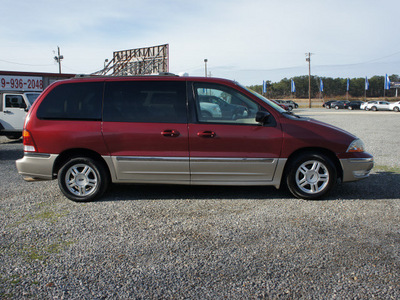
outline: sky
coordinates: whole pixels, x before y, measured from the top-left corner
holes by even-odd
[[[72,0],[64,1],[34,0],[0,0],[1,7],[0,30],[0,70],[7,71],[47,72],[58,73],[58,64],[53,60],[59,46],[64,58],[61,63],[63,73],[90,74],[103,68],[105,59],[111,59],[114,51],[169,44],[170,54],[170,72],[177,73],[186,72],[193,76],[205,76],[204,58],[208,60],[207,67],[210,76],[232,79],[246,85],[262,84],[263,79],[277,82],[284,78],[308,75],[308,65],[305,54],[311,52],[311,74],[316,76],[349,78],[400,74],[400,0],[377,1],[373,0],[216,0],[146,0]]]

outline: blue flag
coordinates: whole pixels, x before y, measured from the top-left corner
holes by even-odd
[[[369,90],[369,82],[367,76],[365,79],[365,90]]]
[[[385,90],[389,90],[390,88],[390,80],[388,75],[386,73],[385,77],[384,88]]]
[[[320,79],[320,92],[323,92],[324,91],[324,87],[322,79]]]
[[[347,93],[349,90],[350,82],[348,77],[347,82]]]
[[[263,93],[265,94],[267,91],[267,82],[265,81],[263,81]]]
[[[292,78],[291,83],[291,92],[294,93],[296,92],[295,83]]]

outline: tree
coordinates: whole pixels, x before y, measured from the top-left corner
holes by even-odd
[[[291,89],[291,80],[293,79],[295,83],[296,89],[294,96],[298,98],[308,98],[308,76],[298,76],[291,79],[285,78],[278,82],[274,83],[267,81],[267,97],[272,99],[279,98],[283,98],[292,96]],[[347,89],[347,78],[336,78],[311,76],[311,98],[318,98],[320,90],[320,79],[322,79],[324,84],[324,89],[323,93],[324,97],[341,97],[346,95]],[[367,92],[367,97],[384,97],[384,76],[374,76],[369,79],[369,89]],[[349,96],[354,97],[363,97],[365,92],[365,78],[350,78]],[[262,92],[262,85],[254,85],[249,88],[261,94]],[[395,89],[385,90],[385,96],[390,97],[395,97]],[[400,82],[400,76],[394,74],[389,77],[392,82]]]

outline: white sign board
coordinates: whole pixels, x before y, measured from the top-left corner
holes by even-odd
[[[0,90],[15,91],[42,91],[43,89],[43,78],[41,77],[25,76],[18,76],[0,75]]]
[[[391,82],[390,84],[390,88],[400,88],[400,82]]]

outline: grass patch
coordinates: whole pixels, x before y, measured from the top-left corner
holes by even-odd
[[[400,174],[400,167],[391,167],[383,165],[375,165],[374,167],[374,171],[381,171],[391,173]]]
[[[34,245],[27,246],[23,248],[20,250],[20,254],[29,262],[34,261],[44,261],[50,257],[50,255],[54,254],[58,254],[62,251],[67,248],[71,245],[75,243],[75,241],[67,241],[59,240],[58,242],[43,246],[38,244]]]
[[[45,207],[40,207],[41,209],[40,211],[23,216],[20,220],[6,226],[9,227],[16,227],[22,224],[28,223],[32,221],[43,221],[48,222],[52,224],[54,224],[59,221],[59,219],[67,215],[70,212],[66,211],[57,212],[47,209],[43,208]]]
[[[53,224],[57,222],[61,217],[65,216],[65,214],[59,213],[57,213],[53,211],[43,211],[41,212],[40,212],[35,215],[31,216],[31,218],[29,219],[35,220],[39,220],[48,221]]]

